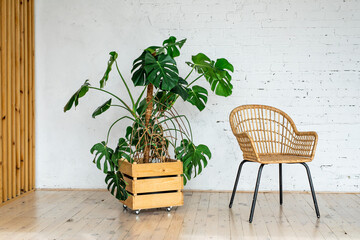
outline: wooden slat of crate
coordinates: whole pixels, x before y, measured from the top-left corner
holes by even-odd
[[[181,176],[177,176],[175,177],[164,177],[160,178],[142,179],[132,180],[126,177],[125,176],[125,180],[128,184],[126,188],[126,190],[132,193],[142,193],[157,192],[166,191],[177,190],[181,190],[182,188],[182,181],[183,181]]]
[[[125,176],[124,175],[124,179],[127,184],[126,186],[126,190],[131,193],[136,193],[134,192],[135,188],[134,190],[133,180]]]
[[[182,174],[182,166],[181,162],[167,162],[163,163],[159,163],[137,164],[135,166],[134,176],[132,177],[147,177],[158,176],[177,175]]]
[[[121,202],[133,210],[142,209],[157,208],[162,207],[175,206],[179,206],[183,205],[183,193],[181,192],[172,192],[172,193],[150,194],[132,196],[131,194],[126,201]]]
[[[138,193],[161,192],[160,191],[181,190],[182,188],[182,178],[181,176],[178,176],[174,177],[159,178],[149,179],[140,179],[136,180],[135,185],[135,191]]]
[[[133,176],[133,165],[135,164],[132,164],[125,160],[120,160],[118,161],[119,167],[119,171],[129,176]]]
[[[183,173],[182,165],[183,164],[179,161],[160,163],[156,163],[136,164],[132,164],[126,161],[121,161],[120,159],[119,163],[120,167],[119,167],[121,172],[132,177],[137,177],[135,178],[142,177],[164,176],[171,175],[178,175]]]
[[[135,196],[131,195],[124,201],[119,201],[122,203],[128,207],[128,208],[133,209],[134,209],[133,207],[133,203],[134,197]]]

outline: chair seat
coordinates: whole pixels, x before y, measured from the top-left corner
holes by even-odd
[[[295,155],[287,154],[259,154],[260,161],[259,162],[264,164],[279,163],[295,163],[308,162],[312,161],[311,157],[307,157]]]

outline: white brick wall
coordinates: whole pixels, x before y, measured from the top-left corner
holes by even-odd
[[[206,109],[200,113],[190,105],[177,104],[178,110],[191,116],[196,142],[206,144],[212,149],[213,157],[208,167],[202,175],[192,181],[186,188],[197,189],[231,190],[241,154],[228,122],[228,113],[238,105],[253,103],[266,104],[280,108],[291,116],[300,130],[316,130],[320,136],[315,160],[310,164],[316,191],[360,191],[360,9],[360,1],[336,0],[308,1],[298,0],[282,1],[278,0],[236,1],[205,0],[197,1],[183,0],[165,1],[157,0],[118,1],[82,0],[72,1],[38,0],[35,7],[36,17],[37,163],[37,187],[83,188],[104,187],[103,175],[96,170],[91,161],[89,150],[93,143],[103,139],[107,127],[117,114],[112,110],[95,120],[90,118],[91,112],[108,97],[93,94],[82,101],[77,110],[66,114],[62,114],[62,107],[72,93],[88,77],[96,84],[104,72],[108,51],[115,50],[119,52],[119,63],[128,79],[132,61],[148,45],[158,44],[170,35],[189,38],[178,61],[182,75],[189,69],[182,63],[198,52],[203,52],[213,58],[225,57],[236,67],[233,76],[234,91],[232,97],[222,98],[211,94]],[[289,190],[309,190],[304,169],[300,166],[288,165],[284,167],[284,189]],[[260,189],[277,190],[277,166],[265,166]],[[257,164],[249,164],[244,167],[239,189],[252,190],[255,182]],[[121,89],[118,79],[114,78],[108,86]],[[118,125],[117,133],[122,134],[122,128]]]

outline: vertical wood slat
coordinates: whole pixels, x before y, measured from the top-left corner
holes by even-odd
[[[35,189],[35,32],[34,11],[34,1],[36,0],[31,0],[30,3],[31,10],[30,12],[31,20],[30,24],[31,30],[31,93],[31,107],[32,105],[31,113],[31,117],[32,123],[31,128],[32,132],[31,136],[32,136],[31,142],[32,154],[32,189]]]
[[[25,25],[23,15],[24,17],[24,7],[23,0],[20,0],[20,71],[20,110],[20,158],[21,180],[21,190],[25,192],[25,140],[24,142],[25,134],[25,114],[24,107],[25,109],[24,101],[25,103],[24,76],[24,42],[24,34]]]
[[[1,90],[2,105],[1,108],[3,112],[2,113],[1,122],[2,120],[2,128],[3,140],[2,144],[3,160],[3,167],[2,171],[3,179],[3,201],[6,201],[8,198],[7,181],[8,183],[8,160],[7,162],[8,156],[7,145],[8,141],[7,132],[7,120],[8,122],[7,115],[7,67],[6,63],[7,61],[6,57],[7,47],[6,43],[7,43],[6,39],[7,23],[7,19],[6,15],[7,7],[6,1],[2,0],[1,3],[1,30],[2,34],[1,38],[2,46],[2,56],[1,54],[2,61]]]
[[[16,84],[16,77],[15,73],[16,59],[16,47],[15,43],[16,39],[15,34],[16,33],[15,26],[15,1],[11,1],[11,9],[10,7],[11,15],[10,35],[11,41],[10,40],[11,46],[11,87],[11,127],[11,140],[12,162],[12,167],[11,171],[12,177],[12,182],[16,184],[12,184],[12,197],[16,197],[17,196],[16,191],[17,184],[16,183],[17,179],[16,172],[16,161],[17,163],[16,154],[16,127],[15,110],[16,92],[15,86]]]
[[[24,96],[25,96],[24,100],[25,122],[24,120],[25,126],[24,124],[25,133],[24,140],[25,152],[24,156],[26,160],[25,161],[25,191],[29,191],[29,165],[28,144],[28,139],[29,135],[28,133],[29,127],[28,123],[29,119],[28,115],[29,111],[28,106],[28,82],[29,78],[28,73],[28,46],[27,25],[27,10],[28,4],[27,0],[23,0],[24,10],[24,14],[23,16],[25,24],[24,35]]]
[[[4,156],[3,149],[3,137],[4,137],[3,133],[3,129],[2,124],[3,126],[3,120],[2,120],[4,113],[3,108],[2,91],[3,87],[2,83],[3,75],[3,58],[2,60],[3,52],[3,39],[2,37],[3,33],[3,28],[1,28],[0,31],[0,202],[4,201],[3,200],[3,184],[4,180],[3,177],[4,177],[3,172],[3,160]],[[0,2],[0,26],[2,26],[3,20],[2,18],[3,4],[4,3]]]
[[[21,36],[20,27],[20,3],[19,1],[15,1],[15,36],[16,34],[15,41],[15,54],[16,58],[15,67],[15,75],[16,73],[15,80],[15,99],[16,129],[16,183],[17,187],[16,191],[17,195],[20,195],[21,191],[20,160],[20,150],[21,146],[20,129],[20,117],[21,119],[20,110],[20,34]]]
[[[11,172],[12,166],[12,162],[11,139],[11,46],[10,41],[11,43],[10,35],[11,27],[10,22],[11,24],[10,13],[10,5],[11,5],[10,1],[7,1],[6,18],[7,18],[6,35],[6,46],[8,50],[7,53],[6,60],[8,64],[7,65],[7,80],[6,78],[7,84],[7,117],[6,115],[8,126],[7,130],[8,138],[7,150],[8,152],[8,166],[7,170],[8,176],[7,188],[9,197],[12,198],[12,176]]]
[[[31,165],[30,174],[30,190],[34,189],[35,181],[35,139],[34,135],[35,129],[35,113],[34,108],[35,110],[34,91],[34,35],[34,14],[33,14],[34,1],[27,0],[29,1],[28,9],[29,23],[29,61],[29,79],[30,77],[29,86],[29,120],[30,118],[29,125],[30,134],[29,143],[29,157]]]
[[[35,147],[34,94],[35,94],[34,85],[34,0],[0,0],[0,69],[0,141],[0,203],[4,202],[31,190],[35,189]]]
[[[28,24],[27,33],[28,39],[27,43],[28,47],[28,56],[27,54],[28,60],[28,96],[29,94],[28,101],[28,114],[29,122],[28,129],[29,133],[28,134],[28,148],[29,168],[29,190],[33,189],[32,188],[33,182],[33,170],[32,145],[31,143],[33,139],[32,130],[33,121],[32,112],[33,107],[32,100],[32,46],[32,36],[31,15],[31,4],[30,0],[27,0],[27,20]]]

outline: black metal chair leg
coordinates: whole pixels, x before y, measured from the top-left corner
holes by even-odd
[[[282,180],[282,165],[280,162],[279,167],[279,187],[280,201],[280,205],[282,205],[283,201],[283,195]]]
[[[236,178],[234,185],[234,186],[231,198],[229,205],[229,208],[231,208],[234,200],[235,194],[236,192],[239,179],[242,167],[245,162],[249,162],[247,160],[243,160],[240,164],[238,170]]]
[[[255,189],[253,197],[252,205],[249,219],[249,222],[252,223],[254,213],[256,202],[258,192],[260,181],[262,170],[264,166],[264,164],[261,164],[259,168],[258,173]]]
[[[316,197],[311,176],[310,170],[307,164],[305,163],[301,163],[306,169],[308,177],[309,183],[311,190],[313,200],[314,204],[317,217],[320,218],[320,214],[318,206]]]

